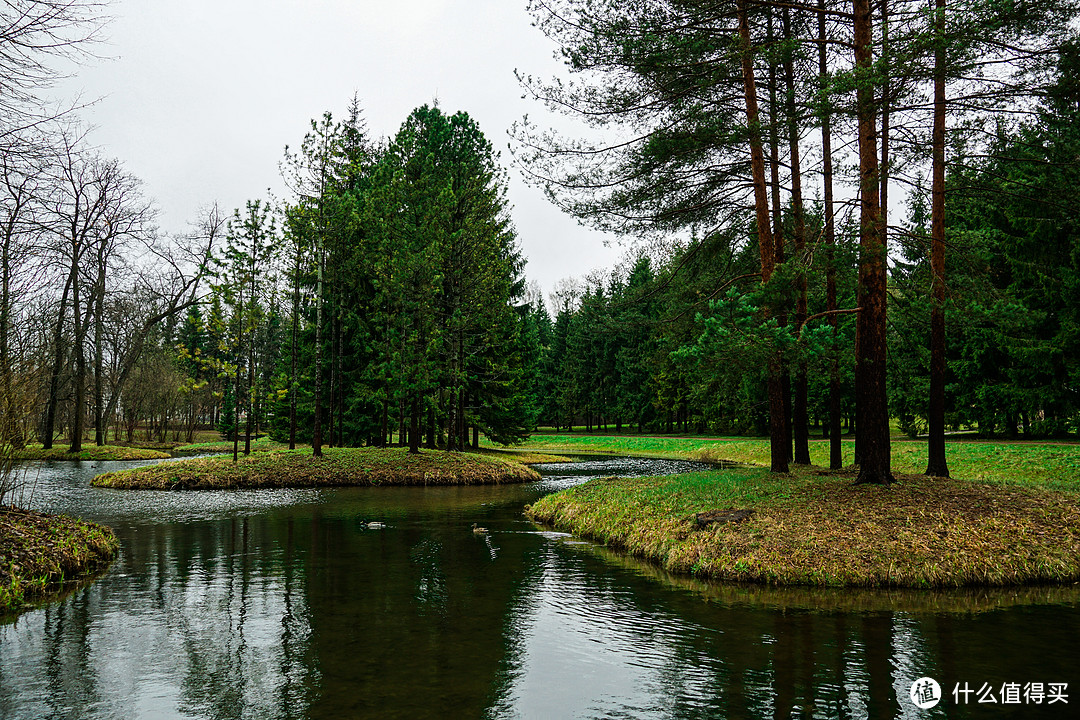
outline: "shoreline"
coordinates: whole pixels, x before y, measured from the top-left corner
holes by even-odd
[[[600,478],[545,497],[525,509],[529,518],[653,562],[666,571],[715,581],[827,587],[943,588],[1074,583],[1080,581],[1080,511],[1077,493],[1011,485],[898,474],[893,486],[854,485],[853,473],[810,467],[774,477],[766,468],[742,468],[654,478]]]
[[[55,446],[47,450],[43,449],[40,445],[29,445],[21,449],[12,450],[11,459],[18,462],[27,461],[55,460],[74,461],[82,460],[87,461],[126,461],[160,459],[166,459],[172,457],[169,453],[155,449],[124,446],[106,445],[100,446],[89,444],[84,446],[82,450],[76,453],[71,453],[67,446]]]
[[[54,515],[6,507],[0,509],[0,618],[19,612],[62,592],[68,586],[102,570],[115,558],[119,548],[117,539],[111,528],[65,515]]]

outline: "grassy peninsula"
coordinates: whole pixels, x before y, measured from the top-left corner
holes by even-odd
[[[97,524],[65,516],[58,516],[8,508],[0,508],[0,615],[16,611],[28,604],[60,590],[66,585],[104,567],[116,554],[119,544],[111,529]]]
[[[233,463],[232,456],[196,458],[141,467],[98,475],[92,482],[94,486],[124,489],[153,489],[160,490],[339,486],[488,484],[526,482],[539,479],[539,475],[522,463],[507,458],[481,454],[424,450],[413,456],[404,448],[325,448],[323,458],[314,458],[310,449],[258,451]]]
[[[85,445],[81,451],[72,453],[67,446],[55,446],[46,450],[39,444],[32,444],[20,449],[11,450],[11,456],[13,460],[89,460],[94,461],[117,460],[139,460],[162,459],[170,457],[169,453],[157,449],[110,445]]]
[[[944,587],[1079,582],[1080,574],[1080,446],[991,443],[953,443],[949,449],[955,479],[930,478],[913,472],[920,462],[925,466],[925,444],[897,442],[893,446],[893,467],[898,481],[890,486],[855,486],[853,472],[794,467],[789,475],[774,475],[761,466],[657,478],[599,479],[541,499],[526,510],[529,517],[650,560],[671,571],[719,580],[826,586],[900,587]],[[564,436],[527,444],[531,447],[625,452],[622,446],[633,445],[637,453],[705,460],[727,459],[750,463],[767,461],[767,440],[720,441],[692,438],[592,438],[576,443]]]

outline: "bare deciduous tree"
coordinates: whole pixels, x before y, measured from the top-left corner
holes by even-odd
[[[26,132],[72,110],[48,110],[40,92],[65,75],[61,65],[84,57],[108,20],[105,10],[108,3],[93,0],[5,0],[0,6],[0,150],[9,153],[33,152],[33,145],[27,142]]]

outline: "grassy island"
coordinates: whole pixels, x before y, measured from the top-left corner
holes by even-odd
[[[526,510],[531,518],[656,562],[669,571],[720,580],[828,586],[900,587],[946,587],[1080,581],[1080,498],[1077,494],[1037,488],[903,475],[891,486],[855,486],[853,474],[801,469],[788,475],[773,475],[764,469],[745,468],[656,478],[604,478],[543,498]]]
[[[0,507],[0,615],[16,611],[33,602],[61,590],[66,585],[104,567],[117,554],[118,542],[111,529],[79,519]]]
[[[309,449],[259,451],[233,462],[231,456],[197,458],[142,467],[99,475],[91,481],[94,486],[125,489],[154,489],[158,490],[343,486],[489,484],[525,482],[540,479],[538,474],[520,462],[488,455],[427,450],[411,456],[405,448],[325,448],[323,458],[315,458]]]
[[[47,450],[38,444],[11,451],[13,460],[90,460],[94,461],[117,460],[138,460],[161,459],[171,457],[168,453],[155,449],[122,446],[106,445],[101,446],[91,445],[84,446],[81,451],[74,453],[70,452],[67,446],[54,447]]]
[[[945,587],[1080,582],[1080,446],[973,442],[950,444],[950,463],[959,479],[930,478],[913,473],[926,464],[925,443],[893,442],[893,468],[898,482],[889,487],[853,485],[855,473],[794,466],[791,475],[773,475],[764,468],[750,467],[657,478],[601,479],[543,498],[526,510],[531,518],[649,560],[670,571],[718,580],[824,586],[899,587]],[[768,441],[679,438],[576,438],[563,436],[526,444],[537,449],[590,450],[707,460],[728,459],[748,463],[767,461]],[[819,462],[828,445],[811,444],[812,459]]]

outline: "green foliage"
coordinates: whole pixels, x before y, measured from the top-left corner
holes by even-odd
[[[236,399],[233,386],[229,385],[224,394],[221,405],[220,419],[217,426],[218,431],[224,439],[231,441],[235,438],[237,432]]]
[[[397,428],[414,424],[434,445],[462,448],[464,429],[475,425],[491,437],[510,442],[525,436],[532,427],[536,413],[528,386],[536,374],[529,365],[537,354],[518,301],[522,291],[521,260],[506,208],[504,176],[491,145],[467,113],[448,114],[427,105],[413,111],[393,138],[380,147],[367,142],[355,102],[347,122],[335,125],[329,114],[313,124],[298,153],[286,155],[297,197],[285,210],[292,289],[290,321],[298,320],[295,377],[290,339],[288,357],[280,353],[270,393],[274,437],[288,439],[290,406],[295,403],[298,441],[312,439],[316,369],[322,376],[323,435],[334,445],[386,444]]]
[[[1080,226],[1073,210],[1080,201],[1080,171],[1075,160],[1080,149],[1080,106],[1075,90],[1077,47],[1068,43],[1061,51],[1057,81],[1050,89],[1036,120],[1013,127],[1001,123],[989,155],[964,159],[949,179],[947,197],[948,282],[946,419],[952,427],[977,426],[984,435],[1060,437],[1080,427],[1080,400],[1075,391],[1080,379]],[[924,428],[926,412],[929,262],[920,244],[911,244],[893,272],[894,292],[890,317],[892,329],[890,404],[905,430],[913,434]],[[909,224],[915,238],[926,234],[923,203],[915,202]]]

